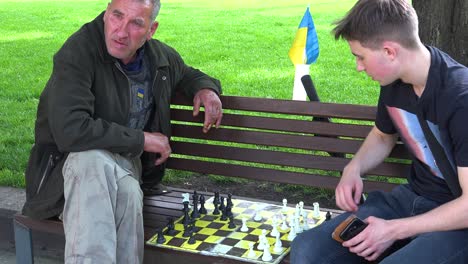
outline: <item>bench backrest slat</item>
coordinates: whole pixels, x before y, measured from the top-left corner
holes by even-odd
[[[174,152],[168,162],[168,168],[221,175],[282,183],[297,184],[334,189],[339,179],[339,174],[359,148],[372,127],[377,107],[345,104],[331,104],[315,102],[303,102],[284,100],[230,96],[222,96],[224,116],[221,128],[211,130],[206,134],[202,133],[203,112],[197,117],[193,117],[191,108],[192,102],[183,96],[176,96],[171,104],[176,105],[171,109],[172,131],[171,145]],[[390,154],[391,158],[368,173],[368,179],[365,184],[366,190],[377,189],[387,189],[395,184],[387,182],[392,178],[404,179],[409,166],[409,156],[403,144],[399,143]],[[311,120],[319,116],[322,121]]]

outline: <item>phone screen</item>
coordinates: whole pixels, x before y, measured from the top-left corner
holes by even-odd
[[[357,217],[352,220],[340,234],[340,238],[345,241],[346,241],[352,238],[358,234],[363,230],[364,230],[367,225],[367,224]]]

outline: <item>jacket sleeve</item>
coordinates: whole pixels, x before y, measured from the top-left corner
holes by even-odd
[[[184,61],[180,55],[173,49],[167,46],[166,47],[168,50],[168,58],[170,62],[173,67],[173,71],[175,83],[175,87],[174,87],[176,91],[183,91],[187,96],[192,97],[200,90],[206,88],[212,89],[214,91],[219,95],[222,93],[221,85],[220,81],[216,79],[211,77],[199,70],[186,65]]]
[[[95,100],[93,83],[96,61],[100,59],[89,49],[90,45],[80,45],[78,41],[74,41],[72,36],[64,45],[54,57],[53,72],[45,91],[48,97],[47,114],[49,118],[49,125],[53,136],[59,150],[63,152],[75,152],[93,149],[102,149],[132,157],[139,156],[143,152],[144,138],[143,132],[116,123],[94,117],[94,104]]]

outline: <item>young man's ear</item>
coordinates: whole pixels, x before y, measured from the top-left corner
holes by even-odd
[[[399,45],[397,45],[397,43],[389,41],[387,41],[383,43],[383,48],[385,55],[389,57],[392,60],[396,58],[399,51]]]
[[[154,21],[151,26],[150,28],[150,32],[149,32],[147,37],[147,41],[151,39],[155,33],[158,27],[159,23],[156,21]]]

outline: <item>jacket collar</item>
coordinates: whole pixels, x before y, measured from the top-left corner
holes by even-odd
[[[144,56],[149,56],[151,65],[157,69],[158,68],[169,66],[169,61],[166,55],[161,48],[161,44],[155,38],[145,42],[144,47],[145,52]],[[92,24],[96,25],[96,29],[98,34],[99,49],[99,53],[103,63],[114,63],[118,60],[112,56],[108,53],[107,48],[105,43],[104,30],[104,15],[105,11],[98,16],[93,20]]]

